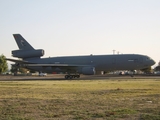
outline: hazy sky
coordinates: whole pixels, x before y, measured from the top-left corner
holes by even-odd
[[[34,48],[39,49],[45,49],[45,57],[54,56],[64,56],[98,54],[112,54],[114,50],[121,52],[119,53],[128,54],[128,53],[135,54],[142,54],[147,55],[154,59],[158,63],[160,59],[160,0],[0,0],[0,54],[4,54],[6,57],[11,58],[11,50],[16,50],[18,48],[13,38],[12,34],[16,33],[20,33]]]

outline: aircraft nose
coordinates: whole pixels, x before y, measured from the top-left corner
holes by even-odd
[[[151,63],[153,65],[156,63],[152,58]]]
[[[155,64],[156,63],[152,58],[148,57],[147,60],[151,66]]]

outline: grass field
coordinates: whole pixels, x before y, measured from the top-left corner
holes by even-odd
[[[53,120],[51,119],[60,120],[58,119],[69,120],[71,119],[76,120],[82,119],[87,120],[101,120],[105,119],[110,120],[160,120],[160,79],[119,79],[121,80],[115,79],[109,79],[107,80],[87,80],[55,81],[47,80],[49,81],[37,81],[0,81],[0,120]]]

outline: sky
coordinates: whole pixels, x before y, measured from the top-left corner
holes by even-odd
[[[113,50],[120,54],[141,54],[149,56],[156,61],[156,66],[160,60],[160,0],[0,0],[0,54],[4,55],[8,58],[12,58],[11,53],[12,50],[17,50],[18,48],[16,44],[12,34],[20,33],[35,49],[44,49],[45,53],[44,57],[70,56],[83,55],[91,55],[89,54],[98,55],[102,54],[104,55],[109,54],[113,54]]]

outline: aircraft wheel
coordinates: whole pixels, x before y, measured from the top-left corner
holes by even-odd
[[[73,77],[73,75],[69,75],[69,79],[72,79]]]
[[[65,79],[68,79],[70,77],[67,75],[65,75]]]
[[[80,78],[80,75],[76,75],[77,78]]]
[[[71,79],[76,78],[80,78],[80,75],[65,75],[65,79]]]

